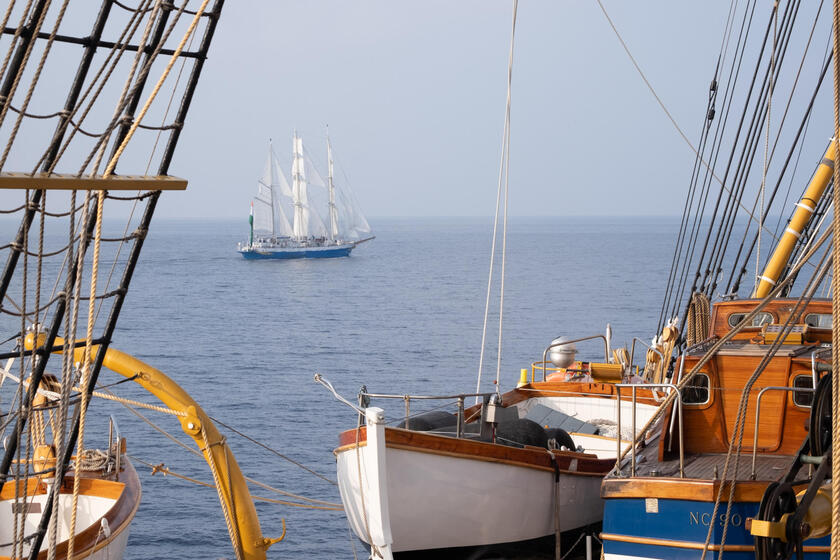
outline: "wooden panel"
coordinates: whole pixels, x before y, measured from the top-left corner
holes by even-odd
[[[751,299],[716,302],[712,307],[712,334],[719,337],[723,336],[728,333],[731,328],[728,323],[729,316],[733,313],[747,313],[753,310],[760,300]],[[768,303],[762,310],[773,314],[776,323],[785,323],[797,301],[796,299],[787,298],[774,300]],[[809,303],[805,312],[803,312],[802,317],[809,313],[831,313],[831,302],[826,299],[814,299]],[[760,332],[760,327],[745,328],[734,339],[749,339]],[[831,338],[831,331],[827,329],[822,332],[817,331],[810,334],[813,339],[828,342]]]
[[[722,400],[722,391],[716,390],[721,386],[717,371],[716,362],[712,359],[701,371],[710,377],[710,401],[708,405],[700,406],[683,406],[684,444],[686,454],[709,452],[722,452],[728,448],[728,433],[723,413]],[[660,461],[664,458],[665,445],[676,453],[677,447],[676,442],[669,445],[670,429],[670,423],[666,422],[664,428],[669,430],[660,441]],[[697,358],[686,358],[685,371],[690,371],[697,362]],[[668,418],[673,417],[669,410]]]
[[[710,406],[704,408],[688,406],[684,407],[684,439],[686,453],[726,453],[734,433],[734,427],[742,391],[747,381],[761,360],[758,356],[716,356],[703,370],[709,375],[713,389]],[[805,428],[810,410],[794,406],[789,392],[772,390],[766,392],[761,401],[758,444],[759,453],[792,454],[798,450],[806,434]],[[790,386],[795,375],[810,374],[810,361],[777,356],[770,363],[753,386],[747,407],[742,444],[742,452],[752,452],[757,397],[762,388],[773,386]],[[686,362],[686,369],[690,369],[697,360],[689,358]],[[663,434],[662,445],[667,445],[667,434]],[[665,455],[660,451],[660,459]]]
[[[721,398],[729,439],[735,437],[735,424],[742,391],[747,381],[754,373],[761,360],[751,357],[725,356],[715,358],[721,385],[724,389],[721,393]],[[767,451],[775,451],[780,446],[787,394],[781,391],[769,391],[762,398],[758,430],[758,446]],[[743,431],[743,441],[742,448],[752,449],[752,443],[755,431],[755,422],[756,402],[761,388],[771,386],[786,386],[790,367],[790,360],[786,358],[774,357],[764,370],[750,392]]]

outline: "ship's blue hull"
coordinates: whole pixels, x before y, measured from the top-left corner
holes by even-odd
[[[313,258],[329,258],[348,257],[355,245],[344,245],[336,247],[314,247],[250,249],[243,249],[239,251],[245,259],[290,259]]]
[[[699,559],[709,530],[709,525],[713,525],[710,551],[706,555],[706,560],[717,560],[722,536],[727,503],[722,502],[715,520],[710,517],[715,503],[686,499],[649,498],[656,504],[654,508],[647,506],[645,498],[607,498],[605,504],[602,538],[605,560],[642,560],[647,559],[668,560]],[[726,540],[724,557],[733,560],[755,560],[754,539],[744,526],[746,519],[756,515],[759,503],[755,502],[736,502],[732,508]],[[804,541],[804,555],[806,560],[827,560],[830,537]]]

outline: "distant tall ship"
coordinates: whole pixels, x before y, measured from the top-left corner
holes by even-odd
[[[338,187],[335,183],[331,143],[327,137],[327,161],[328,175],[325,183],[304,150],[302,139],[295,133],[293,137],[292,181],[291,188],[283,173],[271,143],[264,172],[258,184],[258,192],[252,201],[249,219],[250,235],[248,244],[238,243],[238,251],[247,259],[281,259],[346,257],[358,245],[373,238],[369,224],[361,212],[351,192],[346,186]],[[319,208],[327,212],[326,222],[319,213]]]

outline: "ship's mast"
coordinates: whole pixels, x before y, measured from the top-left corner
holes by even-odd
[[[273,149],[272,141],[270,138],[269,143],[269,186],[269,200],[271,220],[271,235],[272,239],[276,238],[275,209],[275,204],[274,200],[275,196],[274,191],[274,185],[275,181],[274,172],[276,166],[275,155]],[[253,212],[253,203],[252,205],[252,214]]]
[[[329,234],[329,240],[335,240],[338,235],[338,227],[337,210],[335,200],[335,194],[333,168],[333,160],[330,141],[329,139],[328,128],[327,129],[327,146],[328,168],[328,185],[329,199],[328,206],[330,223]]]
[[[293,138],[293,162],[292,166],[293,192],[294,218],[293,229],[295,237],[298,239],[305,237],[303,207],[301,193],[303,188],[302,157],[302,144],[295,130]]]

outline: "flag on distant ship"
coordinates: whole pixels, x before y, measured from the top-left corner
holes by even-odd
[[[250,207],[249,221],[250,227],[250,245],[253,245],[253,231],[254,215],[254,211],[253,202],[251,202]]]

